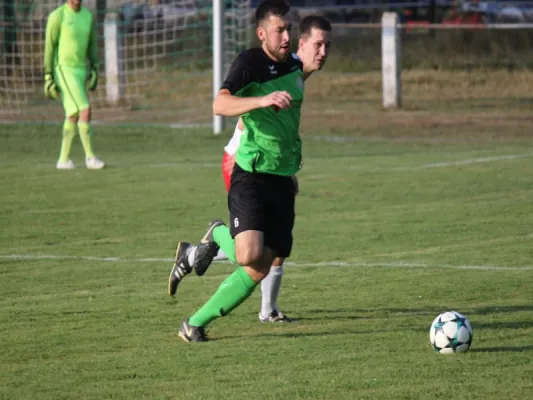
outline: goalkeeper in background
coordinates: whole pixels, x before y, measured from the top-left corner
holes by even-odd
[[[63,127],[62,140],[60,155],[56,165],[56,169],[69,170],[75,167],[69,156],[72,142],[78,130],[86,157],[85,162],[87,168],[93,170],[100,170],[106,165],[93,153],[92,142],[92,132],[90,124],[91,108],[87,93],[87,89],[94,91],[98,84],[98,59],[95,21],[93,16],[89,10],[81,5],[82,0],[69,0],[51,12],[47,20],[46,31],[44,64],[45,72],[45,84],[44,91],[47,98],[56,99],[60,94],[66,116]],[[89,62],[89,72],[86,66]]]

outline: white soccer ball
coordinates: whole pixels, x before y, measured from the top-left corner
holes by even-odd
[[[435,318],[431,325],[429,334],[430,338],[430,342],[436,352],[443,354],[461,353],[465,352],[469,349],[472,342],[473,334],[473,330],[469,321],[463,314],[455,311],[448,311],[442,313]]]

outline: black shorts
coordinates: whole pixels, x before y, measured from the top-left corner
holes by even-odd
[[[236,162],[231,177],[231,183],[228,198],[228,203],[230,214],[230,232],[233,237],[242,232],[250,230],[256,230],[264,233],[264,245],[275,251],[279,257],[288,257],[291,252],[293,240],[292,233],[295,217],[295,187],[293,179],[290,177],[259,173],[251,173],[243,170]]]

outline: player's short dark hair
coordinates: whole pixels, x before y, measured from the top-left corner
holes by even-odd
[[[300,32],[300,36],[306,36],[310,35],[313,28],[318,29],[325,31],[330,32],[332,31],[332,27],[330,21],[326,17],[314,15],[310,15],[312,16],[307,16],[301,20],[299,27]]]
[[[255,13],[255,17],[256,25],[259,25],[266,19],[271,15],[282,17],[288,14],[290,10],[290,4],[285,0],[263,0],[258,6]]]

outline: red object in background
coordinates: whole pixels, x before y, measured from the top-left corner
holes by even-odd
[[[454,9],[451,10],[451,15],[447,18],[442,21],[442,25],[460,25],[464,24],[471,25],[479,25],[483,24],[482,15],[477,12],[470,12],[459,14],[456,13]]]
[[[477,11],[468,11],[464,12],[458,11],[457,7],[452,7],[448,16],[443,19],[442,24],[447,25],[460,25],[464,24],[473,25],[480,25],[484,24],[483,17],[481,13]],[[478,0],[472,0],[471,3],[478,5]]]
[[[231,177],[233,169],[235,162],[235,158],[226,152],[224,152],[224,154],[222,162],[222,173],[227,193],[228,192],[229,192]]]
[[[429,28],[430,21],[424,21],[418,20],[420,21],[406,21],[406,32],[417,31],[427,31]]]

